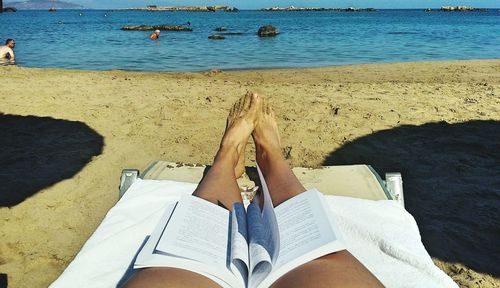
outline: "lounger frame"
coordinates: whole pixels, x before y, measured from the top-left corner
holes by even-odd
[[[404,208],[404,198],[401,173],[397,172],[391,172],[385,173],[385,180],[369,165],[367,166],[376,178],[380,186],[383,190],[387,200],[394,200]],[[122,170],[120,179],[119,192],[120,199],[126,192],[131,185],[138,179],[144,179],[144,177],[147,173],[156,163],[156,162],[150,165],[149,165],[147,169],[141,174],[138,169],[126,169]],[[186,164],[178,164],[181,166]]]

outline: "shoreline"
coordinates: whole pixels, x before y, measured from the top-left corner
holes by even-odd
[[[483,59],[462,59],[430,60],[412,61],[414,60],[404,61],[394,61],[370,63],[356,63],[332,65],[318,66],[290,67],[286,66],[280,67],[234,68],[216,68],[216,67],[204,70],[182,71],[165,71],[143,70],[113,69],[98,70],[88,69],[72,68],[50,67],[37,67],[21,66],[17,64],[0,66],[0,70],[3,67],[16,67],[22,69],[59,70],[66,71],[98,72],[115,72],[146,73],[160,73],[173,74],[177,73],[181,74],[186,73],[208,73],[213,71],[224,72],[247,72],[270,71],[308,70],[313,70],[345,67],[362,66],[382,65],[403,64],[415,64],[419,63],[421,64],[444,63],[467,62],[486,61],[498,61],[500,58],[485,58]]]
[[[229,109],[233,102],[248,90],[254,90],[267,96],[276,113],[283,146],[289,152],[291,165],[308,167],[345,164],[350,161],[371,164],[377,169],[392,169],[403,173],[407,208],[416,219],[424,242],[435,263],[459,284],[465,286],[481,281],[483,287],[494,287],[500,283],[491,267],[491,250],[498,239],[487,229],[498,229],[495,219],[482,217],[498,209],[490,202],[496,166],[488,164],[499,154],[492,148],[499,140],[500,114],[498,110],[500,91],[500,59],[344,65],[314,68],[238,70],[217,72],[153,72],[117,70],[106,71],[53,68],[1,67],[2,87],[0,114],[2,132],[8,141],[0,143],[0,162],[7,164],[2,178],[7,194],[25,187],[31,194],[16,206],[0,208],[0,273],[6,273],[11,287],[46,287],[60,275],[117,200],[120,171],[125,168],[145,169],[150,162],[160,159],[176,162],[209,164],[219,144]],[[247,166],[254,166],[254,149],[251,143],[247,148]],[[34,181],[51,180],[34,187]],[[484,213],[467,214],[473,208]],[[454,246],[445,245],[453,240]]]

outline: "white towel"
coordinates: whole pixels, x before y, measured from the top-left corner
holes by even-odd
[[[422,244],[417,226],[413,217],[393,201],[375,201],[333,196],[326,196],[340,230],[343,234],[349,251],[359,260],[387,287],[458,287],[447,275],[436,267]],[[178,200],[183,193],[192,193],[196,186],[195,184],[161,180],[142,180],[138,179],[129,189],[122,198],[108,213],[103,221],[72,262],[55,282],[49,287],[53,288],[62,287],[115,287],[126,278],[126,272],[130,272],[135,256],[146,238],[152,231],[159,220],[166,205]]]

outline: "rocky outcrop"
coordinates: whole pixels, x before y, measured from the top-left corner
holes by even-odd
[[[121,30],[130,31],[151,31],[155,30],[168,31],[182,31],[191,32],[193,29],[191,27],[187,27],[175,25],[129,25],[121,28]]]
[[[3,7],[3,12],[15,12],[18,10],[14,7],[5,7],[4,9]]]
[[[219,33],[219,35],[241,35],[244,33],[240,32],[221,32],[223,33]]]
[[[428,8],[423,11],[427,12],[485,12],[489,10],[485,8],[476,8],[465,6],[442,6],[442,7],[438,9],[434,9]]]
[[[274,12],[281,11],[325,11],[344,12],[373,12],[378,11],[374,8],[355,8],[351,7],[345,8],[317,8],[297,7],[292,6],[288,7],[275,7],[259,9],[262,11]]]
[[[19,10],[46,10],[52,7],[58,9],[80,9],[85,8],[78,4],[63,1],[41,0],[32,0],[28,1],[18,1],[5,3],[10,7],[14,7]]]
[[[222,6],[218,5],[214,6],[166,6],[148,5],[147,7],[141,8],[116,9],[119,10],[131,10],[150,11],[154,12],[159,11],[177,11],[200,12],[215,12],[219,11],[228,12],[240,12],[236,7],[228,6]]]
[[[439,10],[439,11],[448,12],[464,12],[481,11],[487,11],[487,9],[481,8],[476,8],[465,6],[442,6]]]
[[[217,35],[240,35],[244,34],[241,32],[227,32],[227,28],[222,26],[220,27],[218,27],[213,30],[220,33],[217,33]]]
[[[226,38],[223,35],[215,34],[213,35],[208,36],[208,39],[217,40],[222,40]]]
[[[277,36],[279,33],[278,29],[275,27],[271,25],[266,25],[268,26],[264,26],[260,27],[257,33],[259,37],[270,37]]]

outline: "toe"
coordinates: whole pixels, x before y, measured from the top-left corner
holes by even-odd
[[[226,126],[226,130],[233,122],[235,117],[236,109],[237,105],[240,100],[238,100],[238,101],[234,103],[229,112],[227,119]]]
[[[258,94],[254,93],[252,93],[252,95],[250,97],[251,102],[250,103],[250,107],[249,107],[252,113],[258,112],[261,108],[261,99]]]
[[[268,103],[267,99],[266,101],[265,99],[262,106],[262,112],[263,114],[267,114],[267,110],[269,106]]]
[[[253,98],[251,93],[248,93],[242,97],[242,102],[240,106],[240,115],[245,113],[248,112],[250,108],[253,101]]]
[[[273,109],[269,106],[268,111],[268,116],[269,114],[271,118],[275,119],[275,113]]]

